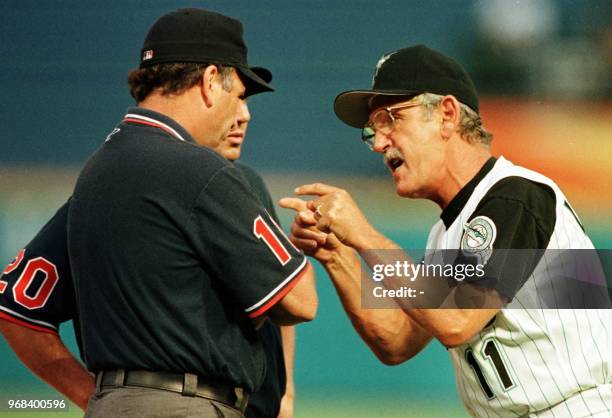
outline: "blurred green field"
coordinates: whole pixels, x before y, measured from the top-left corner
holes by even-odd
[[[314,397],[297,402],[295,418],[416,418],[462,418],[468,416],[459,405],[447,401],[437,402],[426,402],[416,399],[407,399],[400,396],[393,398],[378,397],[374,395],[369,399],[348,394],[341,398],[331,399]]]

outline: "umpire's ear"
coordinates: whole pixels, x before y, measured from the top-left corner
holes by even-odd
[[[214,100],[215,94],[219,94],[218,90],[222,88],[222,84],[219,79],[219,71],[216,65],[210,65],[206,67],[204,72],[200,83],[201,91],[202,98],[205,104],[208,108],[212,107]]]

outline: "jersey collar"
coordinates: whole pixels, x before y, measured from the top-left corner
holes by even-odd
[[[492,169],[496,162],[497,161],[495,157],[490,157],[474,177],[463,187],[442,212],[440,216],[444,224],[447,229],[451,226],[454,221],[461,212],[476,187]]]
[[[162,130],[173,137],[182,141],[194,143],[196,142],[187,131],[178,123],[171,118],[155,111],[139,107],[129,107],[127,110],[123,120],[124,123],[140,124],[141,125],[154,127]]]

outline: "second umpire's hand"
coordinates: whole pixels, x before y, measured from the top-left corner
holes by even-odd
[[[291,232],[296,238],[312,242],[300,242],[312,248],[314,243],[330,245],[334,242],[326,242],[335,238],[344,244],[354,248],[359,251],[363,246],[361,245],[374,229],[370,224],[349,193],[343,189],[321,183],[316,183],[300,186],[295,189],[296,194],[301,196],[308,195],[319,196],[313,200],[307,201],[297,198],[284,198],[279,201],[279,206],[293,209],[298,212]],[[301,230],[299,235],[293,230],[300,226],[308,229],[309,232]],[[332,233],[336,237],[330,238],[324,233]],[[323,235],[327,236],[325,241]]]

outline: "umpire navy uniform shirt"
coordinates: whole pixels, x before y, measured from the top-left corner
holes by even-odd
[[[278,417],[280,404],[286,388],[286,372],[280,327],[270,321],[266,321],[262,327],[258,329],[258,334],[262,342],[266,358],[266,374],[261,386],[258,390],[250,396],[248,406],[245,412],[246,418]],[[256,195],[275,221],[280,225],[271,196],[264,181],[258,173],[248,166],[236,161],[233,165],[242,173]]]
[[[81,327],[84,359],[89,370],[126,369],[193,373],[227,382],[254,392],[260,385],[265,371],[265,356],[251,319],[263,314],[289,291],[309,266],[305,256],[292,245],[251,190],[245,178],[235,166],[212,150],[199,146],[179,124],[164,115],[141,108],[130,108],[124,119],[108,137],[105,143],[89,160],[79,176],[70,206],[68,220],[68,244]]]
[[[67,250],[67,222],[69,202],[66,202],[39,232],[17,255],[0,276],[0,318],[38,331],[57,335],[61,324],[73,319],[79,353],[82,353],[74,291]],[[281,399],[285,392],[286,380],[286,373],[279,326],[270,321],[266,321],[257,332],[263,345],[266,356],[266,373],[260,389],[251,394],[245,416],[251,418],[274,417],[278,415]],[[273,218],[278,223],[274,205],[263,179],[251,168],[240,163],[234,163],[235,167],[240,170],[257,196]]]

